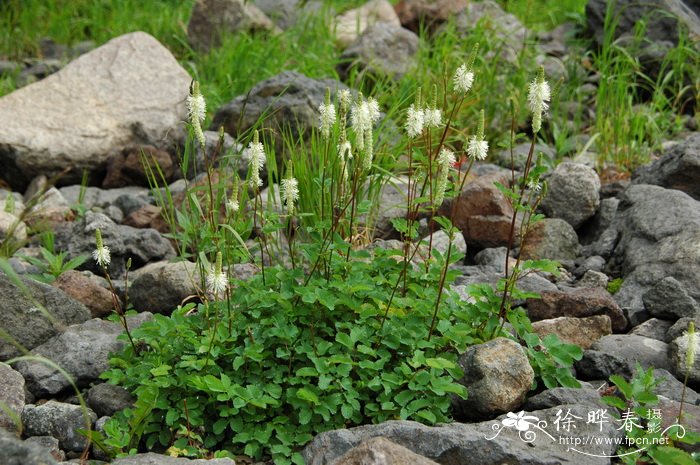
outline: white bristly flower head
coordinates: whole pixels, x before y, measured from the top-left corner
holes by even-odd
[[[529,85],[528,103],[532,114],[532,127],[533,133],[537,133],[541,128],[543,113],[547,111],[548,107],[548,103],[551,97],[551,92],[550,87],[544,76],[544,68],[540,67],[536,78]]]
[[[204,148],[205,141],[201,124],[206,119],[206,103],[204,98],[200,91],[199,84],[196,80],[191,85],[191,91],[186,100],[186,104],[188,113],[188,119],[192,125],[196,137],[200,145]]]
[[[256,130],[253,138],[245,152],[245,156],[249,161],[249,169],[250,173],[249,182],[251,188],[255,189],[261,187],[263,183],[260,177],[261,170],[264,166],[266,159],[263,145],[259,140],[259,135],[257,130]]]
[[[326,90],[325,102],[320,104],[319,109],[320,116],[319,117],[319,128],[324,138],[328,138],[330,136],[330,132],[331,128],[336,121],[336,112],[334,104],[330,101],[330,89]]]
[[[484,160],[487,156],[489,146],[487,141],[484,138],[484,110],[481,110],[479,124],[477,134],[470,139],[467,148],[467,153],[469,157],[475,160]]]
[[[350,105],[352,102],[352,96],[349,90],[347,89],[343,89],[338,91],[338,100],[340,104],[340,106],[346,110],[350,107]]]
[[[111,259],[109,248],[103,244],[102,236],[100,229],[96,229],[95,233],[96,239],[96,248],[93,252],[93,257],[96,262],[100,267],[105,268],[109,266]]]
[[[406,123],[405,127],[409,137],[413,138],[419,135],[423,132],[423,128],[425,123],[425,117],[424,112],[421,108],[416,108],[415,104],[411,104],[408,110],[407,115]]]
[[[286,207],[288,214],[293,215],[295,203],[299,198],[298,180],[291,176],[281,180],[281,196]]]
[[[428,108],[424,110],[424,122],[426,127],[436,128],[440,126],[442,122],[442,114],[440,109],[434,108]]]
[[[220,251],[216,254],[216,261],[210,272],[206,277],[206,281],[207,291],[216,296],[226,291],[228,287],[228,279],[222,268],[222,255]]]
[[[466,94],[471,88],[473,84],[474,80],[474,72],[467,68],[467,64],[463,64],[458,67],[454,75],[453,79],[453,83],[455,91],[459,93]]]
[[[238,175],[234,175],[234,177],[231,196],[226,203],[227,207],[231,213],[235,213],[239,211],[240,206],[238,198],[239,192],[239,180]]]

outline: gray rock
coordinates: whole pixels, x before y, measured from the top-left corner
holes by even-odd
[[[537,321],[532,323],[533,332],[543,338],[550,334],[554,334],[563,342],[577,345],[584,349],[588,349],[598,340],[602,337],[611,334],[611,319],[606,315],[596,315],[583,318],[562,317]]]
[[[86,400],[88,405],[99,417],[110,416],[119,411],[132,406],[135,401],[135,397],[122,387],[105,383],[101,383],[92,387],[88,392]]]
[[[615,197],[610,198],[603,198],[595,215],[585,224],[578,231],[581,243],[587,245],[599,240],[606,229],[610,227],[614,219],[620,200]],[[590,256],[595,254],[586,254]]]
[[[11,237],[11,239],[14,243],[21,244],[27,240],[27,225],[16,216],[10,213],[4,211],[0,211],[0,241],[4,241],[6,238]]]
[[[81,324],[68,327],[64,332],[45,343],[33,349],[32,354],[49,359],[65,370],[75,383],[79,386],[84,386],[99,379],[100,374],[109,368],[109,354],[121,350],[125,343],[117,338],[124,330],[120,324],[98,319],[93,319]],[[16,366],[17,370],[25,377],[29,391],[38,397],[57,394],[71,386],[69,380],[51,366],[37,361],[19,361]],[[130,330],[137,327],[139,321],[143,321],[146,315],[142,314],[141,319],[131,318]]]
[[[578,241],[578,237],[572,226],[562,219],[554,218],[546,218],[535,223],[529,231],[523,242],[520,253],[522,258],[527,259],[547,259],[563,261],[564,260],[573,260],[579,256],[581,249]]]
[[[601,395],[596,389],[584,387],[577,388],[555,387],[557,388],[548,389],[529,398],[523,407],[527,411],[547,409],[557,407],[568,404],[573,404],[589,406],[593,409],[602,408],[604,405],[601,400]]]
[[[21,424],[16,423],[20,417],[25,404],[25,381],[21,374],[13,369],[8,364],[0,363],[0,404],[2,407],[0,410],[0,429],[4,429],[10,432],[16,432],[21,428]],[[10,413],[16,417],[11,416]]]
[[[56,465],[56,462],[47,449],[32,442],[22,441],[14,435],[0,428],[0,462],[4,465]]]
[[[499,165],[506,168],[510,171],[512,165],[518,171],[523,172],[525,169],[530,148],[531,142],[523,142],[512,147],[513,158],[511,161],[511,149],[509,148],[497,151],[495,147],[493,157]],[[542,154],[546,163],[554,164],[556,157],[556,150],[552,147],[548,145],[540,143],[536,143],[534,151],[535,156]]]
[[[683,395],[683,383],[677,379],[668,371],[664,369],[654,369],[653,374],[656,379],[664,379],[661,383],[657,385],[654,392],[658,395],[680,402]],[[700,405],[700,395],[689,387],[685,387],[685,397],[684,402],[696,405]]]
[[[242,136],[255,126],[262,117],[266,117],[266,126],[274,130],[274,146],[278,155],[283,154],[285,149],[281,135],[286,131],[291,131],[290,136],[295,140],[300,137],[307,138],[310,134],[311,128],[317,126],[319,116],[318,107],[324,100],[326,89],[330,88],[333,99],[337,90],[348,89],[344,84],[331,79],[315,80],[293,71],[286,71],[257,84],[247,93],[218,108],[211,125],[212,130],[217,130],[222,125],[226,132],[235,138]]]
[[[643,2],[637,2],[633,0],[618,0],[615,6],[614,12],[617,22],[613,37],[618,38],[624,35],[632,36],[639,21],[646,18],[647,22],[646,26],[645,37],[650,44],[661,42],[669,42],[674,45],[678,43],[680,28],[687,27],[692,37],[700,36],[700,21],[697,13],[688,8],[682,0],[651,0]],[[586,6],[587,28],[597,47],[602,47],[605,36],[604,24],[608,3],[604,0],[590,0]]]
[[[80,406],[50,400],[44,404],[36,406],[32,404],[25,406],[22,415],[22,419],[25,429],[25,434],[32,436],[51,436],[59,440],[61,450],[80,452],[88,445],[87,439],[78,433],[76,429],[90,429],[98,417],[88,408],[84,413]]]
[[[689,296],[683,285],[674,278],[670,276],[661,280],[650,289],[643,294],[642,298],[646,310],[652,315],[656,317],[675,320],[686,317],[691,318],[700,317],[700,305],[693,298]]]
[[[406,198],[408,190],[408,183],[406,177],[400,177],[394,182],[385,184],[382,188],[380,193],[378,202],[379,206],[374,227],[374,234],[375,238],[398,238],[398,232],[393,228],[392,219],[406,217]]]
[[[630,334],[655,339],[660,341],[667,342],[666,338],[666,334],[672,325],[671,321],[652,318],[634,327],[630,332]]]
[[[673,340],[669,345],[669,351],[668,356],[670,360],[671,367],[670,371],[675,375],[678,380],[684,381],[687,373],[688,375],[688,384],[694,387],[700,387],[700,357],[695,356],[693,365],[688,366],[688,356],[689,334],[684,334]],[[700,347],[700,334],[696,333],[694,337],[695,341],[695,353],[697,354]]]
[[[150,453],[139,454],[117,459],[112,462],[112,465],[235,465],[235,463],[232,459],[226,458],[210,459],[212,460],[200,459],[192,460],[185,458],[179,458],[148,452]]]
[[[415,59],[419,46],[419,39],[417,35],[407,29],[388,23],[379,22],[369,27],[342,53],[338,70],[342,80],[347,80],[352,70],[375,77],[392,77],[399,80],[415,66]]]
[[[515,410],[521,406],[527,393],[531,389],[534,378],[534,372],[522,347],[512,340],[505,338],[497,338],[486,343],[472,346],[463,354],[459,356],[458,363],[464,372],[464,376],[459,382],[467,388],[469,394],[467,399],[453,398],[453,413],[457,418],[470,419],[479,419],[492,418],[499,414]]]
[[[158,262],[149,264],[133,273],[134,279],[129,289],[129,297],[135,308],[141,311],[146,311],[157,313],[169,314],[188,297],[196,295],[200,279],[198,266],[194,263],[186,261],[178,262]]]
[[[347,46],[356,40],[358,36],[364,32],[367,28],[377,23],[387,23],[398,27],[402,26],[400,20],[390,2],[386,0],[370,0],[360,6],[346,11],[341,14],[337,15],[332,25],[332,29],[335,35],[335,42],[343,46]]]
[[[645,320],[642,295],[663,278],[670,276],[676,279],[695,300],[700,299],[700,289],[697,285],[700,280],[700,249],[696,246],[700,241],[700,203],[680,191],[642,184],[629,186],[623,194],[614,223],[609,230],[615,230],[619,238],[608,266],[613,273],[622,275],[624,281],[615,298],[619,305],[628,309],[628,315],[640,315],[630,319],[633,325]]]
[[[103,189],[96,187],[90,186],[83,188],[79,185],[60,187],[59,191],[71,206],[80,204],[86,209],[105,209],[110,206],[116,206],[120,208],[132,208],[137,204],[145,204],[150,203],[149,199],[150,193],[149,189],[134,186],[109,189]],[[83,196],[82,203],[80,203],[81,190],[83,190]],[[124,197],[128,198],[130,201],[125,201]]]
[[[53,458],[60,461],[65,460],[65,452],[60,449],[60,445],[59,440],[51,436],[34,436],[26,439],[24,443],[35,444],[49,451],[49,452]]]
[[[468,2],[467,7],[455,16],[455,24],[458,32],[463,37],[472,33],[478,23],[481,23],[486,33],[489,37],[492,50],[499,52],[502,59],[511,64],[517,64],[518,54],[530,33],[517,17],[504,11],[499,4],[491,0],[477,2]],[[492,55],[486,57],[492,60]]]
[[[438,251],[444,255],[446,254],[450,243],[449,236],[443,229],[432,233],[432,249]],[[466,254],[467,250],[467,245],[462,234],[460,232],[456,232],[453,239],[451,249],[451,254]],[[427,237],[423,239],[423,241],[429,242],[431,237]]]
[[[637,362],[641,364],[642,368],[646,369],[650,367],[666,369],[670,367],[668,355],[668,344],[662,341],[641,336],[626,334],[614,334],[612,335],[604,336],[593,344],[592,349],[611,355],[615,355],[632,362]]]
[[[187,33],[189,41],[194,47],[204,51],[218,47],[221,43],[221,33],[233,34],[237,32],[252,31],[273,31],[277,29],[273,22],[258,8],[254,4],[240,0],[197,0],[194,5],[188,25]]]
[[[305,19],[314,14],[318,14],[324,4],[318,0],[254,0],[253,3],[277,25],[280,29],[285,30],[293,26],[298,23],[300,19]]]
[[[150,262],[173,258],[175,254],[172,244],[154,229],[139,229],[129,226],[116,224],[104,214],[87,212],[83,220],[57,228],[56,233],[56,243],[59,248],[67,251],[69,256],[76,256],[82,254],[91,254],[95,249],[95,230],[100,229],[103,239],[104,245],[109,248],[111,256],[111,262],[108,267],[108,272],[113,279],[122,277],[126,268],[127,259],[132,259],[132,270],[139,268]],[[82,264],[80,269],[87,269],[100,276],[105,272],[91,259]]]
[[[324,465],[329,464],[363,441],[375,437],[382,437],[411,450],[417,454],[445,465],[491,465],[512,464],[543,465],[560,464],[601,465],[610,463],[610,458],[595,457],[591,454],[612,456],[616,447],[612,445],[578,447],[581,451],[591,455],[577,454],[559,438],[565,436],[623,437],[613,423],[603,423],[601,432],[598,424],[585,423],[590,406],[578,405],[565,405],[555,408],[522,413],[526,416],[533,415],[535,419],[519,420],[534,425],[540,421],[547,421],[546,434],[535,428],[527,427],[535,434],[531,443],[525,443],[522,431],[520,437],[514,427],[502,424],[505,419],[515,422],[514,418],[503,416],[496,420],[472,424],[453,423],[432,427],[409,421],[390,421],[379,424],[325,432],[318,435],[302,452],[306,465]],[[556,431],[554,421],[558,418],[566,417],[567,413],[580,419],[574,421],[576,428],[574,433]]]
[[[55,175],[70,166],[71,170],[61,178],[62,183],[79,183],[83,169],[98,172],[112,153],[127,145],[148,143],[163,148],[173,144],[185,118],[185,99],[191,79],[167,49],[151,36],[142,32],[134,32],[116,38],[95,50],[80,57],[58,72],[41,81],[18,90],[0,99],[0,173],[9,184],[21,191],[36,174]]]
[[[585,351],[582,358],[574,364],[578,378],[586,380],[593,380],[608,379],[611,375],[615,374],[627,377],[631,377],[633,372],[633,363],[629,360],[621,356],[591,349]]]
[[[600,180],[596,172],[591,168],[581,164],[569,162],[560,163],[547,179],[548,187],[547,193],[541,204],[541,208],[548,217],[560,218],[566,221],[576,230],[595,214],[600,204],[599,193],[601,185]]]
[[[404,447],[396,444],[383,437],[375,437],[363,441],[337,459],[332,462],[332,465],[386,465],[390,464],[395,465],[437,465],[437,463],[419,455]]]
[[[3,304],[3,314],[2,329],[19,344],[26,349],[30,350],[60,333],[65,325],[80,323],[90,318],[90,311],[83,305],[71,298],[61,290],[26,278],[21,281],[23,287],[19,287],[6,275],[0,272],[0,300]],[[0,362],[22,354],[19,350],[4,338],[0,338]]]
[[[576,283],[576,287],[594,287],[606,289],[608,284],[609,280],[608,276],[598,271],[591,270],[587,270],[580,280]]]
[[[604,258],[598,255],[592,255],[576,261],[576,267],[573,272],[575,277],[580,278],[590,271],[599,272],[603,271],[606,262]]]
[[[683,335],[688,329],[688,325],[690,321],[694,321],[695,329],[700,328],[700,318],[690,319],[692,318],[681,318],[668,329],[666,333],[665,341],[670,343],[677,338]]]
[[[640,168],[633,174],[633,184],[652,184],[685,192],[696,200],[700,200],[700,133],[695,133],[680,144],[675,145],[660,158],[650,164]]]

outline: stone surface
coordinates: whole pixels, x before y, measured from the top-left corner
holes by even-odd
[[[581,250],[575,230],[566,221],[556,218],[546,218],[534,224],[528,232],[523,242],[520,254],[522,259],[548,259],[561,261],[566,260],[573,260],[579,255]]]
[[[668,329],[666,333],[665,342],[671,342],[675,339],[683,335],[688,329],[689,322],[692,321],[694,322],[695,328],[700,328],[700,318],[690,319],[692,318],[681,318]]]
[[[612,333],[610,318],[606,315],[596,315],[591,317],[583,318],[559,317],[559,318],[537,321],[532,324],[534,332],[542,338],[549,334],[555,334],[564,342],[577,345],[584,349],[589,349],[598,339]]]
[[[322,11],[323,3],[319,0],[254,0],[253,3],[275,23],[280,29],[285,30],[304,20],[313,14],[317,14]]]
[[[700,357],[695,356],[693,365],[688,366],[687,360],[689,340],[687,333],[673,340],[669,345],[668,355],[670,362],[670,370],[682,383],[687,373],[688,375],[688,381],[689,385],[695,388],[700,388]],[[695,352],[697,355],[700,348],[700,336],[696,333],[695,338]]]
[[[68,327],[64,332],[32,350],[32,354],[49,359],[65,370],[78,386],[84,386],[99,379],[100,374],[109,368],[109,354],[120,350],[126,343],[116,338],[124,331],[120,324],[98,319],[93,319],[81,324]],[[37,361],[19,361],[15,367],[25,378],[28,390],[38,397],[42,397],[57,394],[70,387],[70,381],[51,366]],[[141,314],[137,317],[127,319],[131,330],[147,319],[151,314]]]
[[[657,379],[662,380],[660,384],[658,384],[654,392],[658,395],[680,402],[684,394],[683,382],[675,378],[673,374],[666,370],[657,368],[653,370],[654,377]],[[685,387],[685,398],[684,402],[696,405],[700,404],[700,395],[689,387]]]
[[[464,373],[464,377],[458,381],[467,388],[469,394],[467,399],[453,398],[453,415],[460,419],[481,419],[492,418],[499,414],[515,410],[521,406],[534,380],[534,372],[531,367],[522,347],[514,341],[504,338],[497,338],[486,343],[469,347],[466,352],[459,357],[458,362]]]
[[[640,363],[642,368],[646,369],[650,367],[656,368],[669,369],[670,365],[668,354],[669,345],[665,342],[637,335],[623,334],[606,335],[594,343],[591,348],[604,353],[618,356],[621,358]]]
[[[178,262],[160,262],[152,263],[136,271],[133,275],[133,281],[129,290],[129,297],[134,307],[139,311],[146,311],[157,313],[169,314],[187,298],[196,295],[200,279],[198,267],[195,263],[184,261]]]
[[[99,284],[96,275],[92,278],[79,271],[73,270],[68,270],[61,274],[51,285],[61,290],[86,306],[90,310],[92,318],[100,318],[108,316],[115,310],[114,306],[113,295],[109,290]]]
[[[421,24],[425,26],[428,30],[432,30],[438,25],[448,20],[451,15],[457,14],[468,6],[468,0],[400,0],[395,6],[396,12],[403,26],[417,33]]]
[[[257,125],[261,117],[266,117],[266,126],[274,130],[274,143],[277,154],[285,153],[281,133],[291,130],[290,138],[296,139],[301,136],[305,138],[310,135],[310,129],[317,126],[319,116],[318,107],[324,100],[326,89],[330,88],[332,95],[331,100],[334,101],[335,93],[339,90],[348,88],[343,84],[332,79],[315,80],[293,71],[285,71],[257,84],[245,94],[239,96],[219,108],[214,116],[211,128],[216,131],[222,125],[227,133],[236,138],[246,134],[253,127]]]
[[[695,318],[700,317],[700,305],[693,298],[689,296],[683,285],[674,278],[670,276],[661,280],[643,294],[642,299],[646,310],[652,315],[656,317],[676,320],[680,318]]]
[[[112,220],[105,215],[100,213],[87,212],[83,220],[72,223],[56,230],[56,243],[59,248],[66,251],[70,257],[82,254],[91,254],[95,249],[95,229],[100,229],[103,239],[104,245],[109,248],[111,256],[111,262],[108,267],[108,272],[112,278],[119,278],[124,275],[127,260],[132,259],[132,271],[149,263],[175,257],[175,252],[170,242],[153,229],[138,229],[128,226],[115,224]],[[79,268],[89,270],[98,275],[104,275],[103,271],[94,260],[88,260]]]
[[[0,99],[0,175],[15,188],[23,189],[36,174],[54,175],[67,168],[72,169],[60,179],[62,183],[80,182],[83,169],[95,172],[103,168],[110,155],[133,143],[149,143],[162,147],[171,145],[185,116],[185,99],[191,79],[167,49],[151,36],[142,32],[134,32],[116,38],[77,59],[58,72],[41,81],[19,89]]]
[[[608,276],[601,272],[592,270],[587,270],[580,280],[576,283],[576,287],[594,287],[606,289],[608,284],[609,280]]]
[[[65,460],[66,456],[65,452],[60,449],[60,444],[59,440],[51,436],[34,436],[26,439],[25,441],[26,443],[35,444],[49,451],[49,452],[53,458],[59,461]]]
[[[10,213],[4,211],[0,211],[0,241],[6,240],[4,238],[11,237],[16,243],[21,243],[27,240],[27,229],[26,224],[22,221],[20,221],[18,217]]]
[[[187,32],[189,42],[196,48],[203,51],[218,47],[221,43],[221,34],[234,34],[238,32],[246,32],[267,31],[278,32],[277,27],[260,9],[251,2],[240,0],[197,0],[194,4],[188,25]]]
[[[85,306],[58,289],[51,286],[27,279],[22,280],[23,289],[19,287],[4,273],[0,273],[0,301],[3,305],[2,310],[3,314],[2,329],[25,349],[30,350],[58,334],[68,325],[82,322],[90,318],[90,312]],[[0,338],[0,362],[22,354],[19,350],[3,338]],[[24,290],[28,291],[29,295],[25,294]],[[43,307],[45,314],[39,306]]]
[[[683,142],[672,147],[663,156],[652,163],[638,169],[633,175],[633,184],[652,184],[685,192],[696,200],[700,200],[700,133],[695,133]]]
[[[672,322],[667,320],[661,320],[656,318],[652,318],[634,327],[629,333],[632,334],[649,338],[656,339],[660,341],[667,342],[666,338],[666,334],[672,325]]]
[[[91,428],[97,418],[94,412],[87,408],[86,417],[79,405],[68,404],[51,400],[41,405],[26,405],[21,417],[25,428],[25,433],[29,436],[51,436],[59,440],[60,447],[67,451],[82,452],[87,444],[87,439],[78,433],[76,429],[83,429]]]
[[[92,387],[88,392],[86,401],[89,407],[96,413],[98,417],[110,416],[119,411],[132,406],[136,399],[125,389],[121,387],[105,383],[101,383]]]
[[[634,30],[638,22],[644,18],[648,19],[645,36],[652,43],[667,42],[677,45],[679,29],[683,25],[688,28],[691,36],[696,38],[700,37],[700,20],[698,20],[698,13],[689,9],[682,0],[651,0],[643,2],[637,2],[633,0],[617,0],[614,13],[617,19],[617,26],[615,30],[615,39],[624,35],[634,35]],[[586,18],[588,30],[598,48],[604,44],[604,22],[608,3],[604,0],[590,0],[586,6]]]
[[[13,434],[6,431],[0,427],[0,462],[4,465],[56,465],[56,462],[47,449],[35,443],[22,441]]]
[[[150,190],[145,188],[134,186],[110,189],[102,189],[97,187],[89,186],[84,189],[81,206],[88,210],[97,208],[103,210],[111,206],[117,206],[122,209],[124,214],[128,214],[131,208],[137,208],[135,205],[141,206],[149,203]],[[60,188],[59,190],[66,200],[71,204],[79,204],[81,189],[81,185],[72,185]]]
[[[527,299],[527,311],[530,318],[534,321],[556,318],[561,316],[582,318],[597,315],[606,315],[610,318],[612,330],[617,332],[625,330],[627,322],[620,308],[612,297],[606,290],[599,288],[578,288],[567,292],[559,291],[550,291],[542,292],[540,299]]]
[[[25,385],[25,381],[21,374],[8,365],[0,362],[0,406],[0,429],[4,429],[10,432],[14,432],[19,431],[20,424],[17,423],[20,417],[25,404],[25,394],[24,389]],[[11,416],[10,413],[17,417]]]
[[[366,440],[357,445],[337,459],[332,462],[332,465],[433,465],[437,465],[437,463],[419,455],[404,447],[396,444],[383,437],[376,437]]]
[[[633,362],[618,355],[610,354],[600,351],[590,349],[585,351],[582,358],[574,364],[578,379],[589,380],[596,380],[607,379],[614,374],[627,378],[631,377],[634,370]]]
[[[363,441],[375,437],[383,437],[420,455],[444,465],[493,465],[512,464],[549,465],[557,464],[596,465],[610,464],[610,459],[573,453],[565,443],[559,440],[559,434],[569,436],[573,433],[556,433],[553,423],[559,413],[560,418],[568,413],[584,420],[587,416],[589,406],[564,405],[549,409],[522,413],[534,416],[535,420],[520,420],[535,425],[538,420],[547,421],[546,431],[552,438],[532,427],[533,432],[537,431],[532,443],[526,443],[515,428],[503,425],[504,415],[497,420],[473,424],[453,423],[432,427],[409,421],[390,421],[379,424],[325,432],[318,435],[302,452],[306,465],[327,465]],[[599,437],[614,438],[623,437],[612,423],[602,425],[602,432],[597,424],[587,424],[580,420],[575,422],[576,430],[575,436],[585,437],[589,435]],[[590,446],[579,449],[586,453],[601,455],[613,455],[615,448],[613,444],[594,449]]]
[[[650,317],[644,307],[642,297],[646,291],[662,279],[670,276],[676,279],[696,301],[700,298],[700,287],[696,285],[700,280],[700,250],[697,246],[700,241],[700,203],[681,191],[641,184],[629,186],[622,194],[615,219],[610,229],[617,237],[614,252],[608,264],[608,271],[622,276],[624,280],[619,292],[615,294],[615,299],[626,311],[633,326]]]
[[[371,76],[381,78],[386,76],[400,79],[415,66],[415,57],[419,47],[419,38],[415,33],[401,27],[386,23],[376,23],[368,28],[351,44],[343,51],[338,68],[340,78],[346,81],[353,70],[362,75],[367,74]]]
[[[336,41],[341,45],[346,46],[353,42],[369,27],[377,23],[387,23],[395,26],[400,27],[401,23],[392,6],[387,0],[371,0],[360,7],[346,11],[335,18],[334,28]]]
[[[202,459],[191,460],[186,458],[179,458],[153,453],[142,453],[114,460],[111,465],[235,465],[234,460],[227,458],[221,458],[208,460]]]
[[[70,206],[59,190],[54,187],[49,187],[44,193],[30,211],[26,212],[25,223],[31,228],[39,230],[53,229],[56,225],[75,218]]]
[[[557,166],[547,179],[548,188],[547,193],[541,203],[542,210],[549,217],[563,219],[576,230],[595,214],[600,204],[599,192],[601,185],[598,175],[592,168],[578,163],[564,162]]]
[[[101,186],[105,189],[130,186],[137,186],[150,187],[148,176],[148,171],[144,163],[155,173],[162,172],[162,177],[168,182],[174,179],[175,167],[170,155],[167,151],[149,145],[126,147],[119,153],[110,157],[107,163],[107,172]],[[158,183],[164,182],[159,173]]]
[[[601,395],[596,389],[585,387],[577,388],[555,387],[557,388],[547,389],[529,398],[523,407],[527,411],[544,409],[557,407],[561,405],[572,404],[583,405],[592,407],[592,409],[603,408],[604,404],[601,400]]]
[[[453,224],[462,231],[468,246],[472,245],[479,249],[505,246],[508,242],[513,211],[508,199],[495,187],[494,182],[499,182],[504,185],[508,183],[507,178],[501,174],[482,176],[466,184],[459,196],[454,199],[445,201],[438,212],[445,216],[453,211],[452,205],[455,201]]]

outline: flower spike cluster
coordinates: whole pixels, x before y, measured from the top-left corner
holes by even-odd
[[[479,124],[477,134],[470,139],[467,148],[467,153],[469,157],[475,160],[483,160],[487,157],[488,147],[489,149],[488,143],[484,138],[484,112],[483,108],[480,112]]]
[[[110,265],[111,261],[110,251],[108,247],[104,245],[100,229],[96,229],[95,233],[96,241],[96,248],[93,252],[93,257],[96,262],[100,267],[105,268]]]
[[[326,89],[325,101],[319,105],[319,129],[324,138],[329,139],[331,127],[336,123],[336,112],[335,107],[330,98],[330,89]]]
[[[249,162],[249,170],[250,174],[249,183],[250,187],[254,189],[261,187],[263,183],[260,177],[261,172],[266,160],[263,144],[259,140],[259,134],[257,130],[255,130],[253,139],[246,150],[245,155]]]
[[[467,62],[458,67],[453,77],[453,84],[455,92],[462,94],[468,93],[473,84],[475,75],[473,69],[474,64],[478,50],[480,44],[476,43]]]
[[[226,291],[228,287],[228,279],[222,268],[222,255],[219,250],[216,255],[216,261],[210,272],[206,278],[206,285],[208,291],[216,296]]]
[[[293,215],[294,211],[295,203],[299,198],[298,180],[290,175],[286,178],[281,180],[280,191],[281,189],[281,197],[286,207],[287,211],[289,215]]]
[[[450,150],[446,148],[442,148],[437,158],[437,161],[439,169],[437,177],[435,196],[433,202],[433,207],[438,207],[443,203],[448,181],[449,173],[456,162],[455,154]]]

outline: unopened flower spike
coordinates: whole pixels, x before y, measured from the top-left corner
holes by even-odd
[[[325,100],[319,107],[319,128],[323,137],[327,139],[330,135],[330,131],[336,120],[336,112],[334,104],[331,101],[330,89],[326,88]]]
[[[205,141],[201,123],[205,120],[206,114],[206,103],[202,94],[201,94],[198,81],[193,81],[190,91],[191,91],[186,100],[186,102],[188,113],[188,119],[192,125],[196,137],[201,147],[205,147]]]
[[[261,171],[265,163],[265,154],[263,145],[259,140],[259,134],[257,130],[254,133],[253,139],[246,150],[249,161],[249,172],[250,170],[249,183],[250,187],[254,189],[261,187],[263,183],[260,177]]]
[[[477,160],[484,160],[487,156],[489,146],[487,141],[484,138],[484,121],[485,117],[483,108],[480,112],[478,129],[476,135],[471,138],[468,145],[467,153],[470,158]]]
[[[294,213],[295,203],[299,198],[298,180],[292,176],[291,168],[287,177],[281,180],[281,197],[284,203],[286,208],[289,215],[293,215]]]
[[[450,150],[444,147],[443,147],[437,157],[438,169],[435,194],[433,202],[433,207],[438,207],[443,203],[445,194],[447,188],[449,173],[456,162],[455,154]]]
[[[105,268],[110,264],[111,260],[109,248],[103,244],[103,241],[100,229],[96,229],[95,233],[96,241],[96,248],[93,252],[93,257],[96,262],[100,267]]]
[[[541,128],[543,113],[547,111],[551,93],[550,87],[544,76],[544,68],[540,66],[537,76],[531,83],[529,87],[528,102],[530,109],[532,112],[532,129],[534,134],[538,133]]]
[[[686,361],[686,370],[691,370],[695,363],[697,343],[697,339],[694,322],[690,321],[688,325],[687,335],[688,334]]]
[[[225,292],[228,286],[228,280],[226,275],[223,271],[222,260],[222,254],[219,250],[216,255],[216,260],[211,272],[207,275],[206,280],[207,290],[216,296],[220,293]]]
[[[239,192],[239,180],[238,175],[234,175],[232,190],[231,196],[227,202],[227,206],[232,213],[234,213],[238,211],[240,207],[238,198]]]

